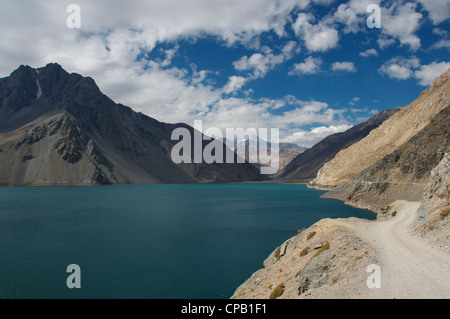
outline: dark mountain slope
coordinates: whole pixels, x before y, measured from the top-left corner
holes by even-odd
[[[0,80],[0,184],[17,185],[65,184],[70,185],[157,183],[262,181],[269,179],[248,163],[240,164],[173,164],[170,154],[172,148],[178,141],[171,141],[171,133],[175,128],[183,127],[189,130],[193,136],[193,128],[185,124],[166,124],[139,113],[134,112],[131,108],[115,103],[100,91],[93,79],[76,74],[69,74],[57,64],[48,64],[45,68],[34,69],[28,66],[21,66],[9,76]]]

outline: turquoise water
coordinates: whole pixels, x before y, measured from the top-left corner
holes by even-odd
[[[211,184],[153,185],[98,187],[26,187],[0,188],[0,298],[182,298],[229,298],[237,287],[257,270],[263,267],[262,262],[280,244],[297,233],[298,229],[309,227],[321,218],[356,217],[372,219],[376,216],[370,212],[349,207],[336,200],[318,198],[325,192],[309,189],[305,185],[265,184]],[[68,289],[66,267],[71,264],[78,264],[81,270],[81,289]]]

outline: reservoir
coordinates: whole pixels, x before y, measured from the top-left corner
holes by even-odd
[[[191,184],[82,187],[0,187],[0,298],[92,298],[211,299],[231,297],[237,287],[263,266],[263,262],[274,249],[302,229],[310,226],[322,218],[337,218],[354,217],[375,219],[375,213],[347,206],[342,201],[319,198],[325,192],[307,188],[305,185],[266,183]],[[81,288],[68,289],[66,281],[71,274],[65,271],[71,263],[80,266]]]

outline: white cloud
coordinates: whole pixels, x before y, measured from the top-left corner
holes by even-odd
[[[379,72],[388,76],[393,79],[404,80],[414,78],[419,80],[418,84],[424,86],[429,86],[432,82],[449,68],[450,68],[450,62],[433,62],[427,65],[421,65],[419,60],[416,58],[412,58],[408,59],[403,57],[397,57],[390,60],[384,64],[380,67]]]
[[[289,75],[314,74],[320,72],[320,67],[322,63],[322,59],[320,58],[314,58],[310,56],[310,57],[306,58],[304,62],[295,64],[294,65],[292,69],[289,73]]]
[[[360,52],[359,55],[363,57],[378,56],[378,54],[377,50],[372,48],[373,49],[369,49],[365,51]]]
[[[337,22],[345,25],[344,30],[345,33],[356,33],[361,31],[368,27],[366,25],[366,20],[368,16],[367,11],[367,7],[371,4],[375,4],[380,5],[380,0],[350,0],[348,3],[342,4],[338,7],[336,11],[333,15],[333,19]]]
[[[224,88],[224,92],[228,94],[236,91],[241,89],[245,84],[247,81],[247,79],[243,77],[239,76],[230,76],[228,82]]]
[[[252,43],[264,32],[273,31],[280,36],[285,35],[285,26],[291,19],[290,14],[294,8],[304,8],[311,2],[307,0],[247,0],[243,2],[239,0],[195,0],[147,1],[131,0],[127,1],[111,0],[107,2],[82,0],[76,1],[81,9],[82,30],[68,29],[66,25],[66,9],[67,3],[60,1],[50,1],[38,2],[30,0],[10,1],[0,10],[0,27],[2,34],[0,41],[0,51],[2,55],[0,62],[0,73],[7,76],[19,64],[41,65],[48,61],[46,52],[54,52],[60,57],[66,56],[67,61],[74,54],[81,53],[87,57],[83,70],[90,64],[94,57],[104,57],[119,64],[133,61],[137,52],[142,51],[150,52],[158,42],[169,42],[181,39],[191,39],[212,36],[230,45],[237,42],[248,44]],[[80,46],[90,50],[90,55],[84,53]],[[87,47],[88,39],[92,42],[101,42]],[[66,65],[65,60],[60,60],[59,63]]]
[[[445,48],[449,49],[450,47],[450,40],[444,39],[441,40],[432,45],[431,49],[440,49]]]
[[[436,28],[433,28],[432,33],[440,36],[445,36],[449,33],[447,31],[439,28],[434,27]]]
[[[422,65],[419,69],[415,71],[414,77],[418,79],[419,80],[419,84],[423,86],[428,86],[443,73],[449,68],[450,68],[450,62],[444,62],[436,63],[438,62],[433,62],[433,63],[426,65]]]
[[[219,42],[228,45],[238,42],[246,46],[257,42],[261,33],[271,31],[280,36],[284,36],[286,24],[291,21],[291,13],[294,8],[305,8],[310,4],[310,0],[240,0],[218,1],[214,0],[126,1],[110,0],[108,4],[84,0],[77,1],[81,8],[82,28],[78,30],[66,28],[66,4],[62,2],[40,2],[24,0],[19,2],[11,2],[0,11],[0,28],[2,32],[0,39],[0,74],[5,76],[22,63],[38,68],[49,62],[58,62],[69,72],[74,72],[93,77],[103,92],[117,102],[132,106],[136,110],[165,122],[184,122],[192,124],[194,119],[203,118],[213,126],[226,125],[235,126],[239,124],[246,125],[260,119],[260,124],[268,127],[274,116],[270,113],[273,107],[282,107],[282,102],[268,99],[264,101],[254,101],[250,98],[224,97],[224,94],[233,94],[245,86],[249,78],[236,75],[230,76],[224,87],[218,87],[208,78],[212,71],[199,69],[194,65],[190,65],[190,69],[184,69],[173,66],[172,60],[180,52],[176,42],[181,39],[192,40],[211,36]],[[253,76],[260,77],[277,65],[293,57],[300,50],[296,41],[287,41],[277,55],[262,47],[261,52],[244,59],[238,68],[251,72]],[[151,60],[141,59],[162,42],[170,46],[161,53],[162,59]],[[276,118],[280,125],[286,123],[281,115]],[[251,97],[251,89],[243,93]],[[325,4],[331,1],[319,1]]]
[[[300,48],[297,46],[297,42],[295,41],[290,41],[283,47],[282,52],[282,53],[286,60],[291,59],[294,55],[299,53],[300,52]]]
[[[424,7],[428,12],[430,17],[432,20],[434,24],[439,24],[450,18],[450,0],[418,0]]]
[[[346,110],[337,110],[320,101],[300,101],[290,96],[279,99],[252,99],[251,88],[244,92],[248,94],[244,99],[233,94],[246,87],[251,78],[262,77],[278,65],[294,57],[303,43],[310,52],[324,52],[337,47],[339,42],[338,23],[347,23],[345,31],[357,30],[357,26],[364,26],[366,15],[364,1],[350,0],[348,4],[350,18],[355,16],[358,20],[336,20],[331,16],[317,21],[311,14],[301,13],[296,17],[291,17],[300,10],[311,9],[311,4],[330,5],[334,0],[176,0],[128,1],[110,0],[107,4],[98,1],[78,0],[82,13],[82,30],[68,29],[66,25],[66,2],[21,0],[8,2],[0,12],[0,56],[0,74],[5,77],[20,64],[28,64],[38,68],[49,62],[59,62],[67,71],[93,77],[103,92],[117,102],[132,106],[136,110],[165,122],[185,122],[192,125],[194,119],[204,119],[205,125],[217,127],[259,127],[279,127],[285,136],[292,135],[290,130],[306,124],[316,123],[332,129],[344,124],[341,115]],[[194,41],[206,37],[216,39],[218,43],[230,46],[240,44],[260,51],[236,61],[236,70],[249,73],[230,76],[222,88],[211,82],[211,70],[199,69],[194,65],[184,68],[173,66],[174,58],[183,54],[177,45],[178,40]],[[404,45],[415,44],[408,36],[414,36],[418,15],[412,15],[413,26],[409,29],[401,23],[409,10],[391,12],[401,17],[397,24],[391,23],[386,39],[404,39]],[[291,24],[301,43],[289,41],[275,53],[261,45],[260,35],[266,32],[272,32],[283,41],[286,35],[286,27]],[[289,75],[313,74],[321,71],[322,58],[307,57],[302,63],[295,64]],[[422,83],[433,77],[438,66],[428,65],[409,69]],[[160,60],[146,60],[141,58],[162,42],[169,48],[162,52]],[[324,131],[317,130],[311,133],[317,138]],[[289,110],[284,112],[284,106],[288,106]]]
[[[337,133],[343,132],[351,128],[351,125],[344,124],[342,125],[338,125],[324,126],[316,127],[309,131],[302,130],[298,130],[287,135],[281,142],[292,143],[308,147],[310,147],[314,145],[321,140],[330,135]]]
[[[413,50],[418,50],[421,46],[421,42],[419,37],[414,33],[418,30],[420,21],[423,17],[422,14],[416,11],[417,4],[409,2],[402,4],[398,2],[393,2],[389,8],[382,7],[382,18],[381,29],[383,33],[394,38],[398,39],[401,44],[409,46]]]
[[[166,57],[165,58],[161,64],[163,67],[167,66],[171,64],[172,60],[176,53],[179,48],[179,47],[177,44],[174,48],[166,50],[164,53]]]
[[[312,52],[323,52],[336,47],[338,44],[339,39],[339,35],[337,30],[327,25],[323,22],[319,22],[315,24],[310,23],[315,20],[312,14],[300,13],[292,27],[296,35],[303,39],[308,50]]]
[[[353,106],[353,105],[357,104],[360,100],[360,97],[354,97],[349,103],[349,105]],[[352,110],[351,110],[352,112],[354,111]]]
[[[334,22],[344,24],[344,33],[355,33],[362,32],[367,29],[366,21],[368,16],[367,7],[371,4],[376,4],[381,6],[381,32],[384,34],[379,37],[378,43],[381,49],[383,49],[393,44],[397,39],[403,45],[407,46],[413,50],[417,50],[421,45],[420,39],[415,33],[419,28],[421,20],[423,16],[420,12],[417,12],[417,3],[401,1],[394,1],[383,3],[379,0],[351,0],[346,3],[341,4],[329,19],[330,23]],[[434,0],[431,1],[439,2]]]
[[[234,68],[239,71],[245,71],[249,70],[253,71],[253,75],[255,78],[262,77],[266,74],[269,68],[270,58],[264,56],[260,53],[256,53],[249,57],[245,56],[237,61],[233,62]]]
[[[380,36],[377,41],[377,43],[380,49],[383,50],[389,47],[395,43],[395,40],[386,36]]]
[[[387,66],[385,64],[381,69],[382,72],[386,74],[391,78],[399,79],[403,80],[408,79],[412,76],[413,73],[410,68],[396,64],[391,64]]]
[[[353,62],[336,62],[332,64],[331,69],[334,71],[340,71],[349,72],[353,73],[357,71],[355,66]]]
[[[321,125],[334,126],[343,125],[341,115],[346,110],[333,109],[329,107],[327,103],[316,101],[301,101],[292,96],[287,96],[282,99],[275,100],[266,98],[255,100],[248,98],[235,98],[235,97],[220,99],[213,103],[210,111],[203,115],[202,119],[204,124],[204,128],[211,127],[216,127],[223,130],[228,127],[239,127],[246,128],[250,127],[259,128],[271,128],[275,127],[280,129],[280,136],[281,140],[288,139],[294,132],[298,131],[300,126],[313,123],[321,123]],[[289,110],[281,111],[283,106],[290,106]],[[275,109],[279,110],[276,115],[270,112]]]
[[[271,52],[270,48],[263,48],[267,52],[259,53],[253,53],[250,57],[244,56],[238,60],[233,63],[234,68],[239,71],[251,71],[251,78],[255,79],[264,77],[269,70],[291,58],[296,50],[295,47],[296,45],[294,41],[291,41],[283,47],[281,54],[276,55]]]
[[[417,58],[413,58],[407,59],[403,57],[395,57],[390,60],[381,66],[379,70],[380,74],[384,74],[393,79],[405,80],[411,78],[414,72],[413,69],[420,67],[420,62]]]

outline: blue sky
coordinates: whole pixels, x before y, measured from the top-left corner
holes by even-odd
[[[193,126],[193,120],[204,120],[204,127],[279,128],[282,141],[310,146],[330,134],[347,129],[386,109],[409,104],[438,76],[450,67],[450,0],[383,1],[377,0],[227,0],[212,0],[86,1],[3,1],[0,16],[0,76],[7,76],[22,63],[38,68],[49,62],[59,62],[67,71],[93,77],[102,91],[116,101],[164,122],[184,122]],[[81,29],[69,29],[65,23],[69,15],[65,10],[70,3],[77,3],[81,10]],[[369,29],[366,24],[368,4],[378,4],[381,9],[381,29]]]

